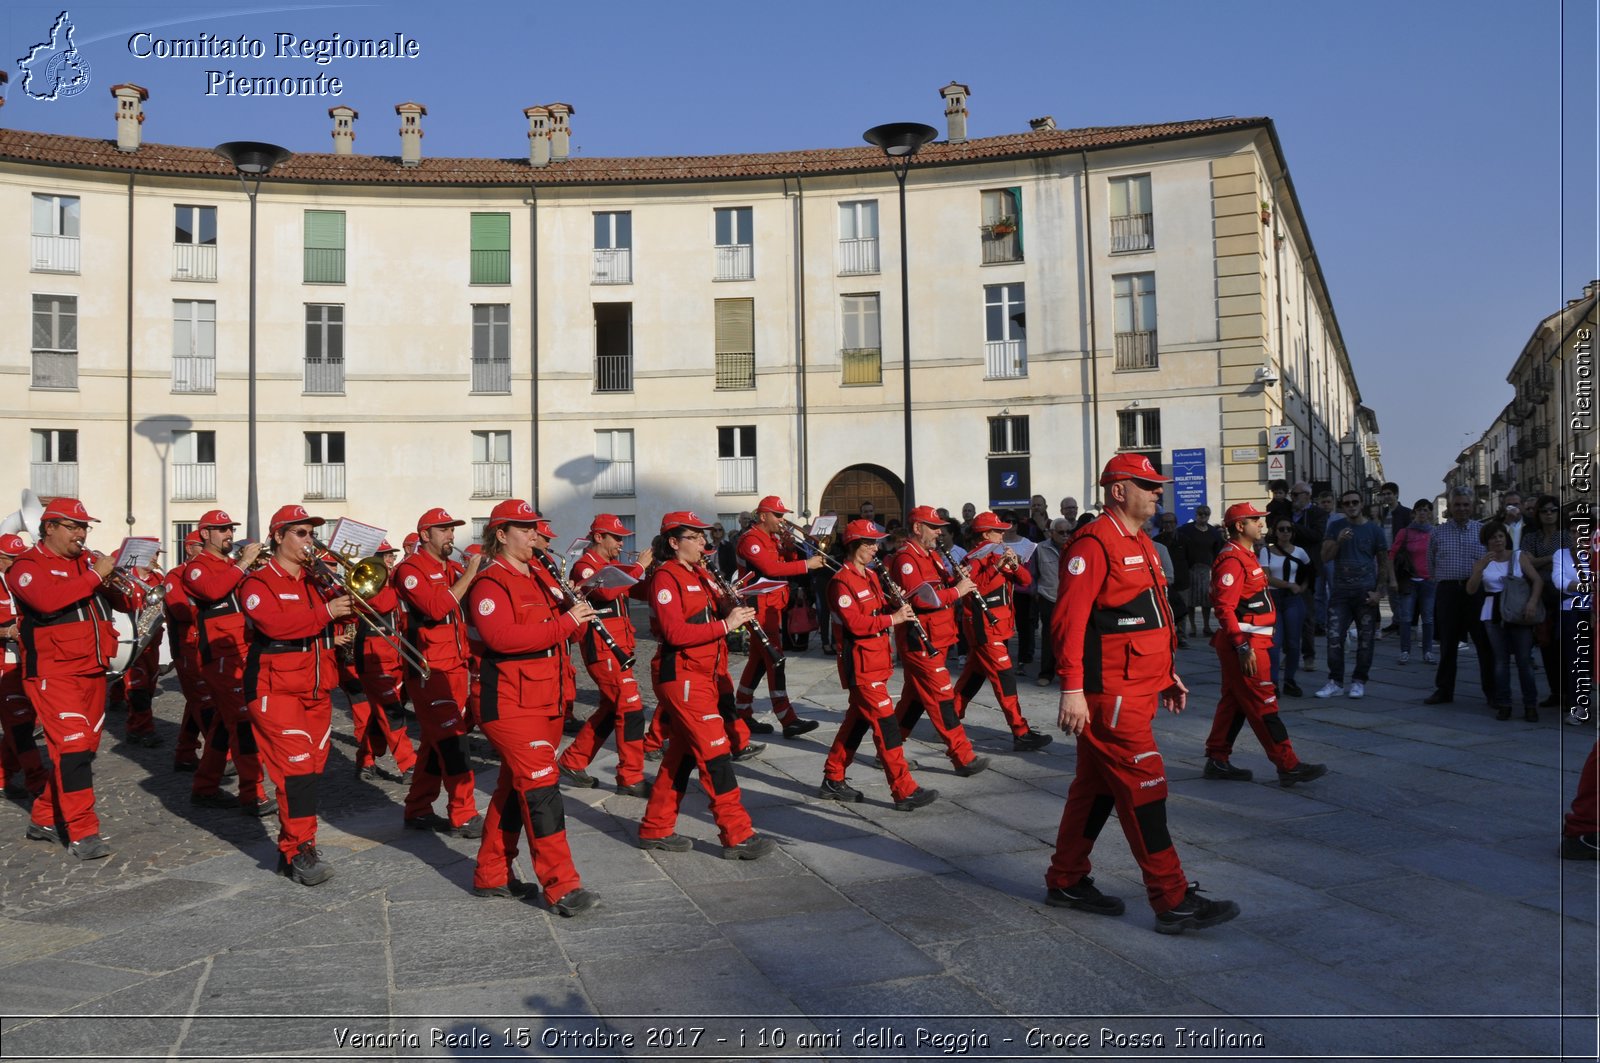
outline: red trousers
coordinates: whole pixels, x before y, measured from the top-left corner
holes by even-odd
[[[735,698],[737,710],[744,717],[751,716],[754,693],[763,678],[767,679],[773,711],[786,726],[797,722],[799,718],[792,707],[786,688],[786,664],[775,659],[752,633],[749,642],[748,659],[740,679]],[[782,652],[782,613],[778,610],[767,610],[759,622],[774,648]]]
[[[977,640],[969,632],[969,652],[966,665],[955,687],[955,710],[958,717],[964,717],[966,706],[981,689],[985,680],[991,684],[1003,715],[1013,736],[1020,737],[1029,733],[1031,727],[1020,711],[1014,668],[1005,641]]]
[[[31,822],[48,828],[63,822],[70,840],[76,841],[99,833],[100,825],[94,806],[92,765],[100,745],[108,680],[102,675],[24,679],[24,689],[43,726],[53,766],[43,790],[32,805]]]
[[[261,761],[280,796],[278,849],[291,859],[303,844],[316,842],[318,784],[328,756],[331,733],[332,708],[329,692],[318,694],[265,693],[248,706]]]
[[[1168,832],[1166,821],[1167,780],[1151,727],[1158,704],[1158,693],[1137,699],[1105,694],[1087,694],[1091,722],[1078,738],[1076,776],[1070,785],[1046,879],[1048,888],[1064,888],[1075,884],[1091,871],[1090,852],[1113,808],[1142,873],[1151,907],[1160,914],[1183,901],[1188,884]]]
[[[945,745],[947,755],[954,766],[959,767],[969,763],[975,755],[955,708],[954,692],[946,665],[947,649],[939,649],[930,655],[914,650],[901,653],[904,682],[896,714],[903,739],[910,736],[917,722],[925,712]]]
[[[217,709],[206,737],[204,751],[195,774],[192,792],[196,794],[216,794],[219,790],[225,765],[230,753],[238,770],[238,795],[242,807],[258,805],[262,797],[262,767],[252,721],[243,693],[243,660],[235,658],[224,658],[206,664],[201,674]]]
[[[468,762],[466,736],[472,728],[465,711],[468,677],[466,669],[436,669],[425,682],[409,671],[405,679],[408,693],[420,726],[420,752],[415,763],[415,774],[404,804],[404,817],[410,819],[428,815],[442,788],[448,795],[448,817],[453,826],[462,826],[478,814],[475,796],[475,778]]]
[[[1597,755],[1600,751],[1600,743],[1591,749],[1581,774],[1578,789],[1569,812],[1565,815],[1564,832],[1566,836],[1575,837],[1600,832],[1600,767],[1597,763]]]
[[[365,697],[364,701],[351,700],[354,735],[357,743],[356,762],[358,767],[370,766],[387,751],[393,754],[396,769],[402,773],[415,765],[418,758],[406,728],[398,686],[393,674],[369,669],[361,671],[359,678]]]
[[[717,673],[718,708],[731,749],[735,751],[744,749],[751,741],[751,732],[746,719],[737,711],[731,678],[724,668]],[[652,717],[643,742],[643,749],[650,751],[659,751],[664,745],[666,734],[666,715],[659,703]]]
[[[128,712],[125,725],[125,734],[130,737],[156,732],[152,704],[154,695],[158,685],[160,646],[153,643],[127,670],[124,676],[128,707]]]
[[[586,721],[560,758],[560,765],[570,770],[584,770],[611,734],[616,732],[618,753],[617,780],[620,785],[633,785],[643,780],[644,723],[643,704],[632,669],[624,669],[612,653],[606,651],[598,661],[586,668],[599,689],[600,699],[599,708]]]
[[[1290,771],[1300,763],[1278,711],[1278,702],[1272,679],[1268,645],[1252,645],[1257,671],[1254,677],[1245,675],[1240,660],[1240,654],[1229,644],[1217,650],[1221,668],[1221,694],[1206,745],[1206,757],[1225,762],[1231,757],[1235,740],[1247,721],[1271,761],[1279,771]]]
[[[743,806],[733,766],[731,743],[718,705],[717,684],[713,675],[680,672],[676,679],[654,683],[658,717],[663,717],[667,745],[640,827],[640,838],[663,838],[673,834],[691,773],[697,769],[724,847],[740,844],[754,833],[750,818]]]
[[[556,750],[563,734],[561,715],[536,715],[516,709],[482,725],[482,729],[502,757],[495,791],[488,806],[474,874],[474,887],[506,886],[519,849],[519,833],[527,833],[534,874],[544,892],[546,901],[553,904],[581,884],[566,838],[563,801],[558,785]]]
[[[880,764],[888,781],[892,797],[897,801],[909,796],[919,787],[909,772],[902,746],[903,741],[896,717],[894,702],[887,689],[888,674],[880,680],[858,683],[849,690],[848,708],[825,762],[824,778],[842,782],[863,737],[870,729]]]
[[[0,773],[0,780],[8,784],[12,773],[21,771],[28,791],[37,798],[46,787],[49,777],[34,738],[36,714],[25,692],[20,667],[11,664],[0,671]]]
[[[209,687],[203,679],[198,649],[196,645],[182,644],[174,663],[184,701],[184,711],[174,750],[174,765],[197,765],[200,758],[200,739],[208,732],[215,718],[215,701]]]

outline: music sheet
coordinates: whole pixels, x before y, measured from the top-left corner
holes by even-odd
[[[333,552],[352,560],[356,560],[375,554],[385,537],[386,531],[342,516],[335,523],[327,543]]]
[[[123,571],[131,571],[134,567],[150,568],[160,548],[160,542],[157,538],[141,537],[129,537],[124,539],[119,549],[117,568]]]

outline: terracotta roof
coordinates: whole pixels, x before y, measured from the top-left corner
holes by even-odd
[[[577,156],[536,169],[525,158],[423,158],[417,166],[404,167],[397,156],[350,155],[298,153],[272,172],[273,179],[326,183],[417,185],[583,185],[772,177],[874,171],[886,167],[880,150],[864,144],[859,147],[706,156],[609,158]],[[1270,125],[1265,117],[1226,117],[1147,125],[1044,130],[973,139],[957,144],[938,142],[927,145],[918,155],[917,166],[979,162],[1111,148]],[[0,160],[154,174],[233,177],[232,168],[209,149],[147,143],[131,154],[118,151],[115,141],[0,128]]]

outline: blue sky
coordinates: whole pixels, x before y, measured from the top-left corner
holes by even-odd
[[[943,127],[937,87],[953,79],[971,86],[971,136],[1026,130],[1029,117],[1052,113],[1059,126],[1114,125],[1225,115],[1267,115],[1275,120],[1366,403],[1378,413],[1386,470],[1407,500],[1437,492],[1441,474],[1512,396],[1504,375],[1537,323],[1598,276],[1596,224],[1596,5],[1588,0],[1473,2],[1348,0],[1338,5],[1150,1],[1136,6],[1080,2],[731,4],[574,4],[393,2],[339,5],[70,3],[78,48],[91,67],[92,87],[75,98],[39,103],[20,91],[17,59],[47,34],[63,3],[10,0],[0,12],[0,59],[13,78],[0,119],[7,127],[103,137],[113,130],[109,85],[130,80],[151,89],[146,139],[203,146],[230,139],[263,139],[308,152],[329,150],[327,107],[342,101],[361,111],[357,151],[396,152],[394,103],[414,99],[427,105],[427,154],[521,156],[526,150],[524,106],[558,99],[575,105],[573,150],[590,155],[700,154],[848,145],[879,121],[916,120]],[[127,38],[142,29],[161,37],[272,35],[371,37],[402,32],[419,42],[418,59],[337,61],[135,60]],[[345,80],[342,98],[207,98],[205,69],[272,75],[329,73]]]

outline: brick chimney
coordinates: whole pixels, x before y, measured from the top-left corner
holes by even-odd
[[[965,142],[967,138],[967,120],[968,112],[966,102],[971,90],[967,86],[953,81],[939,91],[946,101],[945,114],[947,122],[947,141],[952,144]]]
[[[137,151],[141,144],[141,126],[144,120],[142,103],[148,99],[149,93],[145,88],[129,83],[112,86],[110,92],[116,101],[116,114],[117,146],[119,151],[131,153]]]
[[[328,114],[333,120],[332,134],[334,153],[338,155],[349,155],[353,153],[353,142],[354,136],[353,123],[359,116],[357,111],[345,105],[339,105],[329,109]]]
[[[548,107],[537,105],[525,109],[523,113],[530,123],[528,131],[530,166],[541,169],[549,164],[551,155],[550,130],[550,113]]]
[[[1029,120],[1030,129],[1036,132],[1041,131],[1047,131],[1056,129],[1056,125],[1052,115],[1047,115],[1035,118]]]
[[[546,106],[550,117],[550,161],[564,161],[569,157],[570,141],[570,128],[567,118],[575,113],[575,109],[569,104],[556,102]]]
[[[421,140],[423,133],[419,119],[427,114],[426,107],[413,101],[396,105],[395,111],[401,118],[400,136],[401,140],[401,161],[403,166],[412,167],[419,165],[421,158]]]

